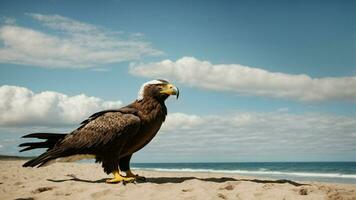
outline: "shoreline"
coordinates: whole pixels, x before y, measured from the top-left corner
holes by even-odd
[[[135,170],[134,172],[147,178],[147,182],[139,182],[136,184],[106,184],[104,181],[112,175],[106,175],[99,164],[85,163],[57,163],[47,167],[41,168],[24,168],[20,166],[26,161],[22,160],[0,160],[0,175],[1,179],[0,183],[0,196],[4,199],[58,199],[71,199],[75,198],[84,199],[130,199],[356,199],[356,184],[326,183],[311,181],[302,181],[280,180],[265,178],[222,173],[190,172],[168,172],[148,170]]]
[[[289,179],[294,181],[311,182],[331,183],[340,184],[356,184],[356,175],[325,173],[298,172],[290,172],[268,171],[258,171],[236,170],[221,170],[199,169],[180,169],[150,168],[131,168],[135,170],[148,171],[164,172],[183,173],[201,173],[224,174],[225,176],[229,176],[233,175],[242,176],[271,179]]]

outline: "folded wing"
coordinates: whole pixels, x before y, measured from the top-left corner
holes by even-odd
[[[63,139],[57,142],[54,146],[38,157],[25,163],[24,166],[43,166],[48,162],[58,158],[71,156],[79,154],[84,154],[99,155],[105,153],[111,152],[119,154],[124,145],[139,131],[141,124],[140,118],[135,114],[135,110],[129,108],[127,109],[113,110],[103,111],[95,114],[88,118],[87,120],[83,121],[80,127],[64,137]]]

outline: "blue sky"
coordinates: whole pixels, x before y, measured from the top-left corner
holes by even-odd
[[[148,80],[156,78],[168,78],[180,88],[182,94],[179,100],[169,99],[167,103],[170,114],[161,132],[154,141],[133,159],[139,162],[232,161],[352,160],[356,162],[356,106],[356,42],[355,33],[356,3],[352,1],[193,1],[108,1],[104,2],[70,1],[0,1],[0,82],[1,88],[0,115],[0,154],[18,154],[15,145],[22,141],[18,138],[23,134],[39,130],[57,131],[61,132],[73,130],[80,121],[97,110],[125,105],[134,100],[141,84]]]

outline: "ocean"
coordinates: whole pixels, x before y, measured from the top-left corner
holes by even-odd
[[[345,183],[349,183],[356,184],[356,162],[241,162],[235,163],[232,163],[132,163],[131,166],[134,169],[161,171],[188,172],[205,172],[233,174],[250,176],[262,178],[285,179],[300,181],[317,181],[322,182]]]

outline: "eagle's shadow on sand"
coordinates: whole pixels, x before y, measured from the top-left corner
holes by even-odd
[[[77,178],[75,175],[71,174],[66,175],[71,178],[67,179],[61,179],[57,180],[53,179],[47,179],[47,181],[54,182],[61,182],[74,181],[88,183],[105,183],[107,179],[108,178],[105,178],[97,180],[88,180]]]
[[[188,180],[197,180],[211,182],[218,183],[222,183],[230,181],[245,182],[264,183],[262,184],[270,183],[279,184],[283,184],[287,183],[297,187],[299,186],[310,185],[308,184],[300,183],[290,180],[285,179],[275,180],[253,179],[237,179],[229,177],[211,178],[202,178],[194,177],[190,176],[192,177],[150,177],[145,179],[147,180],[143,181],[137,181],[137,183],[153,183],[157,184],[174,183],[182,183]],[[68,179],[60,179],[62,180],[47,179],[48,181],[55,182],[59,182],[74,181],[88,183],[105,183],[107,179],[108,178],[105,178],[97,180],[87,180],[78,178],[74,175],[66,175],[72,178]]]

